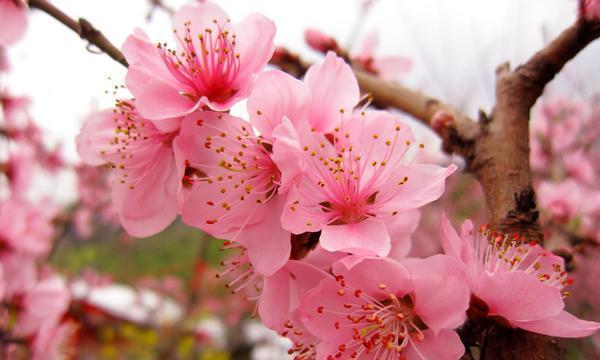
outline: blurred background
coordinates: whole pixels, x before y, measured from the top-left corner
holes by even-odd
[[[87,114],[113,105],[117,93],[121,96],[125,69],[104,55],[100,55],[62,25],[45,14],[33,10],[24,39],[6,51],[10,70],[0,75],[0,94],[5,118],[9,109],[38,126],[43,150],[29,154],[16,154],[8,143],[0,150],[0,163],[25,162],[27,156],[35,158],[22,175],[29,179],[28,196],[34,202],[50,201],[57,210],[53,213],[52,247],[47,262],[65,279],[72,299],[67,316],[78,325],[78,357],[84,359],[283,359],[290,343],[253,320],[256,305],[241,294],[232,295],[216,275],[226,270],[221,264],[232,252],[221,250],[221,242],[177,222],[158,235],[144,239],[132,239],[119,227],[118,218],[111,206],[105,168],[90,168],[79,163],[74,141]],[[403,0],[255,1],[216,0],[236,22],[252,12],[261,12],[277,24],[275,43],[311,62],[323,57],[305,42],[305,31],[312,28],[332,37],[358,61],[368,59],[399,65],[387,72],[381,67],[378,75],[436,96],[475,117],[480,108],[489,112],[493,106],[495,67],[508,60],[514,67],[528,58],[576,19],[577,0],[435,0],[424,2]],[[577,56],[551,84],[532,112],[532,163],[544,231],[550,247],[568,259],[575,281],[567,305],[574,314],[600,322],[600,291],[597,287],[600,264],[594,261],[600,253],[600,107],[598,103],[600,92],[600,42],[594,43]],[[51,2],[72,16],[87,18],[114,43],[120,45],[137,26],[147,31],[153,40],[171,42],[170,11],[187,2],[179,0],[150,1],[146,0],[55,0]],[[423,209],[418,230],[413,235],[412,255],[423,256],[438,252],[439,217],[443,208],[456,226],[468,217],[480,225],[486,222],[486,208],[478,184],[467,174],[462,172],[450,178],[444,197]],[[441,152],[438,137],[404,115],[399,116],[416,127],[419,139],[428,146],[422,160],[443,164],[462,162]],[[568,359],[600,359],[600,336],[568,344]],[[0,182],[0,196],[5,197],[10,179],[5,175]],[[245,104],[241,103],[232,112],[245,116]]]

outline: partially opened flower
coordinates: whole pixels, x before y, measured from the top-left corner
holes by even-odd
[[[300,306],[300,319],[308,330],[323,341],[318,347],[318,359],[385,359],[389,358],[416,359],[459,359],[465,350],[458,336],[453,330],[463,323],[469,300],[468,288],[464,282],[463,275],[453,258],[440,255],[413,263],[410,270],[391,259],[348,257],[335,264],[333,271],[336,279],[326,278],[305,295]]]
[[[0,46],[8,46],[12,45],[22,37],[27,26],[28,18],[28,7],[26,2],[22,0],[0,0]]]
[[[262,70],[272,56],[274,49],[273,38],[275,34],[275,25],[261,14],[251,14],[238,24],[231,24],[228,15],[219,7],[212,2],[184,6],[174,15],[173,24],[177,48],[173,50],[167,48],[166,44],[153,45],[143,31],[139,30],[129,37],[123,47],[123,52],[130,65],[126,79],[127,86],[137,99],[137,105],[141,114],[149,119],[155,120],[183,116],[205,106],[213,110],[222,111],[228,110],[235,103],[249,95],[255,75]]]
[[[396,222],[400,221],[405,211],[415,209],[437,199],[443,193],[445,180],[457,168],[453,165],[447,168],[431,165],[410,164],[410,158],[404,153],[411,147],[416,145],[409,127],[399,122],[397,118],[386,112],[366,112],[341,122],[331,135],[325,135],[304,127],[296,130],[287,123],[287,142],[295,142],[295,156],[301,157],[303,172],[292,188],[282,216],[283,227],[296,234],[321,231],[320,244],[325,250],[350,252],[356,254],[386,256],[390,251]],[[286,156],[278,160],[284,179],[288,170],[295,173],[298,169],[290,168],[285,162]],[[277,140],[274,147],[275,155],[279,150]]]
[[[545,335],[563,337],[583,337],[591,335],[600,327],[600,323],[579,319],[564,310],[563,298],[570,293],[562,289],[572,282],[564,269],[564,259],[548,251],[533,243],[525,243],[517,236],[503,236],[484,228],[474,233],[472,224],[469,220],[463,224],[461,236],[458,235],[444,215],[441,224],[441,238],[444,252],[461,260],[467,275],[472,294],[472,306],[477,316],[491,317],[499,320],[501,324],[520,328]]]
[[[291,248],[289,232],[283,229],[277,214],[281,214],[285,198],[279,195],[280,171],[271,158],[272,144],[254,133],[251,124],[243,120],[224,113],[206,111],[188,115],[183,121],[180,135],[175,141],[175,148],[182,189],[182,218],[185,223],[199,228],[216,237],[238,242],[246,248],[251,262],[258,272],[264,275],[270,275],[286,263],[289,258]]]
[[[152,122],[138,115],[135,101],[118,101],[115,108],[94,114],[86,120],[76,140],[78,151],[81,157],[88,165],[97,166],[105,164],[113,169],[112,178],[112,200],[123,226],[130,235],[140,237],[149,236],[166,228],[178,214],[178,209],[176,192],[179,184],[172,145],[173,139],[177,136],[177,132],[162,132]]]

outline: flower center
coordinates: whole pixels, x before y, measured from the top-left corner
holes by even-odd
[[[364,354],[368,354],[374,358],[386,358],[401,354],[411,341],[420,341],[425,338],[422,330],[427,328],[413,312],[413,302],[409,295],[398,296],[388,290],[386,284],[379,284],[379,289],[387,295],[375,297],[361,290],[347,286],[342,276],[337,276],[336,279],[341,286],[336,295],[348,298],[341,308],[333,309],[327,309],[322,306],[317,309],[318,315],[327,312],[345,316],[343,321],[334,322],[334,327],[339,330],[350,328],[352,332],[352,336],[350,340],[338,346],[338,352],[330,356],[334,358],[341,357],[343,353],[349,353],[351,358],[358,358]]]
[[[318,146],[304,146],[303,150],[309,157],[317,171],[306,174],[316,185],[325,201],[318,203],[321,210],[331,214],[330,224],[342,224],[359,222],[375,215],[375,211],[379,209],[378,205],[390,199],[380,196],[380,189],[390,181],[390,177],[400,162],[401,156],[394,157],[394,152],[398,151],[397,146],[401,146],[399,139],[401,127],[396,125],[394,134],[364,133],[352,135],[342,127],[335,129],[333,134],[328,137],[324,136]],[[407,180],[396,186],[402,186]],[[394,210],[390,215],[397,215]],[[357,135],[358,139],[352,140]],[[411,144],[407,141],[406,146]]]
[[[182,37],[174,30],[180,44],[180,51],[167,49],[165,44],[158,44],[158,48],[163,60],[171,74],[188,89],[180,93],[196,101],[204,96],[214,102],[224,102],[233,96],[238,90],[233,87],[240,70],[240,55],[235,52],[236,42],[236,36],[225,29],[226,25],[218,24],[217,20],[212,20],[217,27],[217,31],[207,28],[200,34],[193,36],[190,28],[191,22],[185,23],[185,32]]]
[[[476,257],[483,270],[491,274],[496,273],[519,271],[523,271],[536,278],[540,281],[549,286],[553,286],[561,289],[566,286],[572,284],[573,280],[568,275],[562,264],[553,260],[558,258],[532,241],[527,243],[524,238],[516,233],[512,236],[506,235],[500,235],[495,232],[490,230],[488,226],[482,226],[478,232],[478,236],[474,236]],[[567,296],[571,293],[564,291],[562,295]]]

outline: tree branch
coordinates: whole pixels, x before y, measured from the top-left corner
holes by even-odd
[[[497,68],[496,105],[488,122],[481,122],[481,136],[476,139],[473,151],[474,157],[469,161],[469,167],[480,182],[484,191],[490,215],[490,222],[504,232],[518,232],[530,239],[542,242],[543,237],[538,219],[535,194],[532,183],[532,175],[529,160],[529,121],[531,108],[542,94],[545,87],[565,65],[592,41],[600,36],[600,24],[596,22],[592,23],[580,19],[541,50],[536,53],[524,64],[511,71],[509,64],[504,64]],[[555,339],[518,330],[503,329],[487,338],[488,344],[482,352],[482,359],[559,359],[564,357],[564,352]]]
[[[82,38],[86,40],[93,45],[116,61],[127,67],[128,65],[126,59],[119,49],[115,46],[99,31],[88,21],[82,17],[77,20],[70,17],[61,10],[45,0],[29,0],[29,6],[32,8],[36,8],[46,13],[60,22],[75,32]]]

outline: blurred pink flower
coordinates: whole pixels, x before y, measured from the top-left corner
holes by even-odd
[[[9,299],[16,295],[21,295],[28,291],[37,283],[38,275],[36,264],[36,258],[30,255],[14,252],[6,252],[0,255],[0,262],[2,266],[4,290],[5,299]]]
[[[31,346],[32,354],[32,360],[43,360],[62,359],[75,358],[74,354],[76,353],[77,346],[76,342],[77,324],[69,322],[59,324],[50,322],[46,322],[41,327],[35,337]]]
[[[281,213],[284,200],[279,193],[280,171],[271,158],[272,144],[255,134],[251,124],[241,119],[225,113],[207,111],[188,115],[183,121],[180,134],[175,141],[175,150],[179,175],[182,180],[182,218],[185,223],[199,228],[216,237],[241,243],[247,250],[251,262],[257,271],[264,275],[271,275],[288,261],[291,248],[289,232],[283,229],[277,214]],[[269,248],[268,253],[263,250]]]
[[[273,38],[276,30],[273,22],[259,14],[251,14],[238,24],[232,25],[228,16],[222,9],[213,3],[208,2],[183,6],[174,16],[173,21],[177,50],[168,50],[165,44],[153,45],[144,32],[138,29],[124,44],[123,51],[130,65],[126,79],[127,86],[137,99],[137,105],[141,114],[147,118],[154,120],[183,116],[206,106],[215,111],[227,111],[234,104],[247,96],[252,88],[255,75],[265,67],[274,50]]]
[[[98,112],[88,117],[76,139],[78,153],[88,165],[97,166],[107,164],[113,169],[112,178],[112,198],[114,206],[120,217],[122,225],[130,235],[138,237],[150,236],[164,229],[174,220],[178,213],[178,209],[176,192],[179,184],[172,146],[173,139],[177,136],[177,132],[162,132],[153,123],[140,116],[133,101],[118,101],[115,109]]]
[[[413,262],[409,269],[391,259],[348,257],[335,264],[333,271],[336,279],[326,278],[315,288],[307,292],[299,307],[301,321],[310,332],[323,341],[318,347],[317,358],[366,359],[398,358],[415,359],[459,359],[465,350],[458,336],[453,330],[463,323],[469,302],[469,292],[462,273],[455,259],[441,254],[433,257]]]
[[[52,224],[52,220],[57,213],[57,208],[50,203],[45,201],[34,204],[23,199],[13,198],[0,202],[0,242],[11,250],[24,253],[33,256],[41,256],[47,253],[50,249],[54,228]]]
[[[575,146],[580,137],[580,133],[582,129],[588,121],[588,110],[585,103],[573,101],[566,98],[554,98],[543,102],[534,112],[534,116],[531,127],[531,135],[534,141],[543,141],[548,142],[554,152],[561,152],[570,149]]]
[[[329,36],[317,29],[310,28],[310,29],[305,30],[304,35],[305,40],[309,47],[316,51],[323,53],[327,53],[329,51],[335,51],[338,47],[337,42],[330,36]]]
[[[577,216],[581,205],[585,200],[582,196],[581,186],[571,178],[560,183],[554,183],[546,181],[542,181],[537,187],[539,198],[540,207],[547,210],[552,216],[556,220],[560,222],[567,222],[571,219]]]
[[[389,81],[396,81],[400,79],[412,69],[413,65],[413,61],[409,58],[401,56],[376,56],[375,51],[379,44],[379,40],[377,32],[373,30],[366,35],[360,48],[356,51],[351,53],[352,60],[361,65],[364,69],[377,75],[383,79]]]
[[[600,18],[600,1],[598,0],[580,0],[583,1],[584,10],[584,15],[586,19],[591,20],[599,20]]]
[[[0,46],[8,46],[12,45],[19,40],[23,35],[27,26],[28,18],[28,7],[26,2],[22,0],[0,0]]]
[[[443,214],[441,225],[441,241],[445,253],[459,259],[464,266],[473,297],[472,302],[483,315],[502,319],[502,323],[545,335],[561,337],[583,337],[591,335],[600,327],[599,323],[579,319],[564,310],[563,293],[562,288],[572,282],[564,269],[564,259],[545,250],[538,245],[523,243],[523,239],[517,237],[502,236],[483,228],[477,233],[473,233],[473,224],[469,221],[464,222],[460,237]]]
[[[592,158],[586,154],[586,152],[580,148],[572,152],[563,155],[563,162],[568,174],[577,180],[585,184],[590,184],[599,178],[597,166],[595,166]]]
[[[17,336],[27,336],[36,333],[45,324],[57,324],[66,311],[70,302],[70,294],[63,279],[55,275],[42,280],[38,283],[24,295],[22,303],[22,310],[18,316],[17,321],[13,330]]]
[[[391,241],[394,237],[395,223],[402,220],[405,211],[418,208],[437,199],[443,193],[445,179],[457,169],[453,164],[447,168],[431,165],[411,164],[405,153],[410,147],[416,145],[409,127],[399,122],[395,116],[385,112],[367,112],[344,121],[336,128],[330,138],[305,127],[296,130],[288,124],[288,139],[296,143],[291,147],[290,154],[276,161],[285,176],[288,159],[300,158],[303,171],[300,179],[291,189],[282,217],[282,225],[294,234],[321,231],[320,244],[325,250],[350,252],[356,254],[385,256],[391,251]],[[273,152],[278,153],[278,145],[276,141]]]

